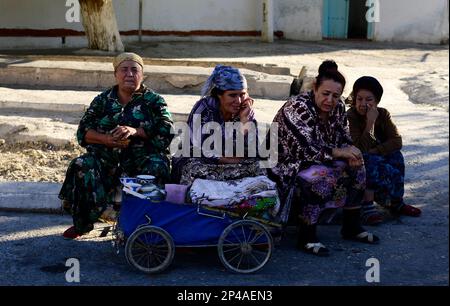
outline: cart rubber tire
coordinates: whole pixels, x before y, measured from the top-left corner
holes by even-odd
[[[172,263],[175,252],[174,242],[169,233],[163,229],[159,227],[148,225],[137,229],[128,237],[125,247],[125,256],[129,264],[142,272],[150,274],[159,273],[165,270]]]
[[[272,254],[273,246],[273,240],[271,235],[265,226],[258,222],[250,220],[239,220],[226,227],[219,238],[218,247],[218,254],[222,263],[229,271],[241,273],[252,273],[257,271],[263,267],[269,260]],[[237,237],[237,233],[244,233],[241,237]]]

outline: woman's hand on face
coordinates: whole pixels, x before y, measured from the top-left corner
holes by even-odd
[[[244,123],[248,122],[254,115],[254,111],[252,107],[254,101],[251,97],[247,96],[241,104],[241,108],[239,113],[240,119],[241,122]]]
[[[377,106],[372,104],[367,104],[367,109],[366,116],[367,120],[371,122],[375,122],[379,114],[378,109],[377,111]]]

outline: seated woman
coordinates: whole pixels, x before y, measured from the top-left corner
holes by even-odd
[[[133,176],[141,174],[149,174],[156,177],[156,183],[161,185],[169,179],[170,173],[168,154],[168,150],[172,137],[171,130],[173,123],[166,103],[163,98],[146,87],[143,83],[143,59],[135,53],[122,53],[115,58],[113,63],[116,85],[97,96],[92,102],[82,118],[77,131],[77,137],[79,144],[87,149],[87,153],[73,160],[69,165],[63,185],[58,197],[63,200],[63,207],[72,214],[74,225],[64,232],[63,236],[71,240],[93,229],[93,225],[109,205],[114,203],[114,196],[120,183],[119,178],[122,174],[129,176]]]
[[[221,181],[264,175],[265,171],[260,168],[256,158],[246,158],[233,153],[241,150],[244,154],[248,156],[248,144],[256,141],[256,129],[249,132],[246,123],[253,123],[256,127],[256,122],[252,108],[253,100],[247,93],[247,83],[245,78],[238,69],[229,66],[217,65],[204,85],[201,93],[202,97],[194,106],[190,113],[188,120],[191,136],[190,147],[191,145],[190,156],[185,156],[173,158],[172,180],[187,185],[191,184],[197,178],[216,180]],[[235,123],[240,129],[230,134],[226,127],[231,123]],[[210,143],[211,137],[220,133],[218,142]],[[217,130],[212,131],[206,126],[211,123],[216,123]],[[226,142],[232,141],[232,151],[227,148]],[[236,141],[242,136],[243,142]],[[197,158],[195,152],[199,153]]]
[[[352,145],[348,128],[344,103],[340,99],[346,82],[342,74],[338,71],[336,62],[327,60],[320,65],[318,74],[313,85],[313,90],[301,93],[297,96],[290,98],[278,112],[273,121],[279,124],[279,133],[278,162],[277,166],[269,170],[270,177],[274,178],[278,184],[283,203],[289,203],[292,199],[294,194],[299,194],[292,203],[298,206],[300,222],[297,248],[308,253],[321,256],[328,255],[329,251],[318,239],[316,235],[316,225],[322,211],[329,208],[343,208],[343,222],[341,232],[343,238],[371,244],[379,241],[378,237],[365,231],[360,224],[360,209],[365,187],[365,171],[362,154],[359,149]]]
[[[351,136],[355,145],[362,151],[366,169],[366,182],[367,186],[364,197],[363,210],[363,222],[374,224],[381,222],[382,218],[376,211],[373,200],[386,207],[390,201],[390,210],[396,214],[416,217],[421,214],[421,210],[403,202],[404,191],[404,185],[405,165],[403,156],[400,150],[402,146],[402,139],[387,109],[378,107],[384,90],[381,85],[374,77],[364,76],[355,81],[353,86],[351,107],[347,112]]]

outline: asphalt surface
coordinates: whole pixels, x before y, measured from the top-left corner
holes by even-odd
[[[184,286],[299,286],[307,285],[332,286],[415,285],[448,285],[448,216],[436,209],[428,211],[428,215],[418,218],[402,217],[398,219],[389,218],[384,224],[376,227],[366,227],[381,237],[381,243],[377,245],[369,245],[343,240],[339,236],[340,225],[321,225],[318,230],[321,240],[331,251],[330,257],[318,257],[302,253],[295,248],[295,227],[289,227],[279,245],[275,247],[271,260],[258,273],[247,275],[230,273],[222,266],[215,248],[189,249],[177,249],[174,260],[169,268],[161,274],[147,275],[135,270],[125,259],[122,247],[117,255],[111,245],[111,234],[101,237],[107,223],[98,223],[90,234],[76,240],[65,240],[60,234],[71,225],[71,217],[66,215],[12,212],[0,212],[0,257],[2,261],[0,268],[0,285],[28,285],[89,286],[93,285]],[[74,263],[67,260],[76,258],[79,264],[79,282],[74,280]],[[374,276],[374,263],[375,258],[379,263],[379,283]],[[368,282],[365,277],[367,273],[376,282]],[[66,275],[72,282],[67,282]]]

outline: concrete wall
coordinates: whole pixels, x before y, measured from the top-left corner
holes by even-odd
[[[285,38],[295,40],[322,40],[322,1],[312,0],[274,0],[274,27],[276,31],[283,31]]]
[[[425,1],[421,0],[380,0],[380,22],[375,23],[374,32],[374,40],[381,41],[394,41],[405,42],[428,43],[438,44],[444,42],[448,42],[449,32],[448,0],[429,0]]]

